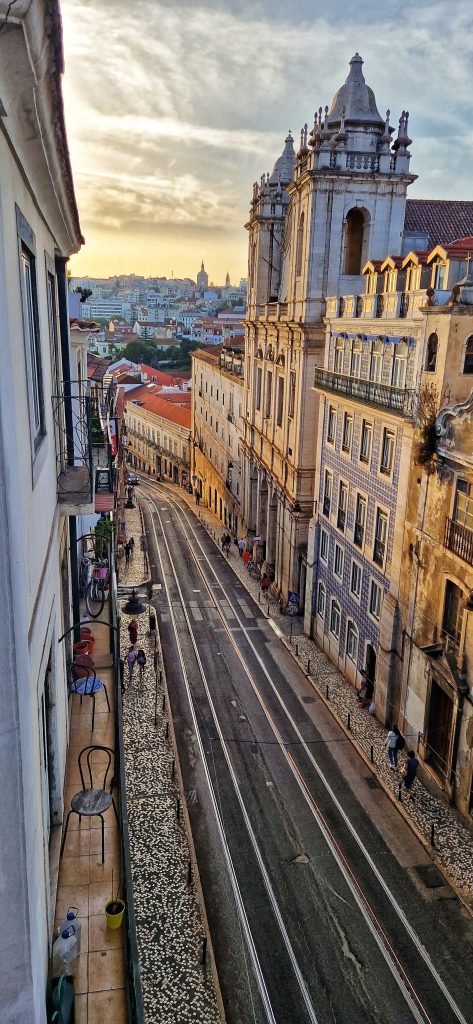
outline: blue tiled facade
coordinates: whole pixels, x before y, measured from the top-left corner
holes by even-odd
[[[338,653],[340,658],[346,658],[347,627],[350,620],[355,624],[358,634],[357,668],[361,670],[365,664],[366,644],[370,643],[377,654],[379,644],[379,623],[369,613],[371,580],[377,583],[383,595],[389,590],[389,574],[392,555],[404,421],[366,404],[348,403],[338,395],[325,391],[322,435],[319,439],[320,461],[320,481],[317,499],[317,527],[316,534],[313,599],[313,620],[320,635],[322,622],[318,612],[318,582],[324,581],[326,592],[323,632],[328,641],[330,633],[331,602],[334,597],[340,604],[341,620]],[[372,559],[376,518],[376,511],[378,507],[388,515],[385,562],[382,568]],[[366,500],[366,515],[363,550],[354,543],[354,532],[356,497],[359,492]],[[384,428],[395,434],[391,474],[387,477],[379,472]],[[345,530],[337,529],[337,518],[339,486],[341,479],[349,486]],[[372,424],[372,437],[369,463],[359,462],[363,419]],[[395,342],[383,344],[382,382],[390,385]],[[354,417],[350,453],[342,451],[343,422],[345,412]],[[363,341],[360,379],[369,380],[372,342]],[[326,469],[332,474],[332,497],[330,518],[323,514]],[[352,560],[360,566],[362,574],[360,599],[351,594]],[[405,387],[412,386],[415,353],[411,341],[408,347]],[[336,542],[344,551],[343,575],[341,580],[334,573],[334,557]],[[333,444],[327,441],[327,430],[330,407],[337,412],[336,430]],[[327,532],[329,539],[328,562],[320,560],[321,529]],[[350,375],[351,342],[344,341],[343,373]],[[333,369],[335,337],[330,338],[329,369]],[[336,640],[330,635],[331,652],[336,646]]]

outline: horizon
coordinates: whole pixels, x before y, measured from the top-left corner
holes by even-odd
[[[99,8],[90,0],[62,0],[65,65],[63,85],[67,129],[80,218],[86,244],[71,261],[72,276],[98,278],[134,274],[185,278],[189,267],[204,260],[210,279],[223,279],[228,269],[233,282],[247,276],[247,234],[245,230],[253,182],[272,167],[282,151],[289,125],[297,143],[301,124],[312,124],[314,108],[329,103],[346,78],[352,53],[360,50],[366,82],[373,90],[381,117],[389,107],[394,126],[402,109],[409,109],[413,174],[419,176],[407,193],[413,198],[468,199],[471,194],[469,171],[473,156],[473,134],[468,130],[473,76],[473,44],[467,0],[458,0],[454,19],[445,20],[444,5],[421,0],[414,10],[406,0],[399,0],[393,13],[368,0],[361,11],[354,0],[333,0],[330,11],[315,16],[312,0],[296,0],[289,13],[283,0],[207,0],[197,7],[188,0],[176,0],[171,9],[163,0],[139,0],[132,11],[123,0],[104,0]],[[107,39],[100,65],[90,59],[90,40]],[[402,34],[402,64],[393,42]]]

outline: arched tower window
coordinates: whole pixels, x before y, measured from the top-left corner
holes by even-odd
[[[299,223],[297,233],[296,260],[296,277],[300,277],[302,272],[302,259],[303,251],[304,229],[305,216],[303,211],[299,219]]]
[[[429,372],[434,372],[436,368],[437,355],[438,349],[438,335],[434,332],[428,338],[426,358],[425,369]]]
[[[346,217],[345,230],[344,263],[343,274],[353,276],[361,274],[361,268],[367,258],[368,224],[368,215],[366,210],[355,207],[349,211]]]

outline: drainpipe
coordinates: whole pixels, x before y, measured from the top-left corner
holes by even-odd
[[[67,462],[69,466],[74,466],[74,446],[70,370],[69,326],[67,292],[66,257],[56,257],[55,264],[58,293],[61,357],[63,386],[67,452]],[[80,606],[79,583],[77,556],[77,525],[75,516],[69,516],[70,560],[70,567],[74,632],[74,640],[78,641],[80,637]]]

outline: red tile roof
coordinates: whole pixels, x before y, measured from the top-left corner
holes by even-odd
[[[428,234],[428,245],[431,250],[437,244],[445,245],[464,237],[473,235],[473,201],[407,199],[404,226],[405,232],[422,232]]]
[[[141,363],[140,368],[141,372],[145,374],[149,379],[156,378],[156,383],[159,383],[163,385],[172,385],[174,382],[174,377],[148,365]]]
[[[158,396],[150,394],[146,394],[140,397],[139,406],[163,418],[180,425],[188,429],[191,427],[191,409],[175,405]],[[128,403],[132,396],[127,396]]]

